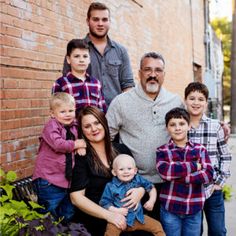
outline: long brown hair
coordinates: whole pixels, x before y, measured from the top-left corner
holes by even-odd
[[[105,150],[107,159],[109,166],[111,166],[113,161],[113,160],[117,154],[117,153],[113,148],[111,142],[110,136],[107,119],[106,118],[104,113],[96,107],[90,106],[85,106],[79,113],[77,117],[78,123],[78,133],[79,137],[85,139],[85,140],[87,144],[87,152],[91,152],[91,153],[93,157],[94,165],[96,172],[102,172],[106,175],[111,175],[110,170],[105,167],[99,158],[98,155],[95,150],[92,146],[87,138],[83,135],[82,126],[82,120],[84,116],[88,115],[92,115],[100,122],[104,129],[105,133],[104,141],[105,145]]]

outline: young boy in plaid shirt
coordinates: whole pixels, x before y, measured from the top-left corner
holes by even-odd
[[[174,108],[167,113],[165,117],[166,126],[171,138],[169,142],[157,149],[157,170],[164,181],[160,194],[160,200],[161,206],[160,213],[162,225],[167,236],[199,236],[201,231],[202,211],[205,200],[204,184],[212,182],[213,176],[213,170],[206,150],[204,146],[191,142],[187,137],[190,126],[190,117],[187,111],[182,108]]]
[[[219,121],[207,117],[204,113],[207,107],[207,103],[209,92],[207,88],[204,84],[197,82],[191,82],[185,89],[185,101],[187,109],[190,115],[191,128],[189,132],[189,139],[196,143],[200,143],[206,148],[215,172],[214,175],[214,181],[205,187],[205,192],[207,199],[204,206],[204,210],[208,226],[208,235],[213,236],[217,235],[222,236],[226,236],[225,219],[225,209],[222,188],[230,174],[231,155],[228,147],[225,141],[225,137],[224,132]]]
[[[52,89],[52,93],[61,92],[65,92],[71,94],[75,98],[76,104],[76,111],[77,115],[80,109],[85,106],[95,106],[104,112],[106,112],[107,108],[104,97],[102,93],[101,85],[100,81],[86,73],[88,67],[90,62],[89,48],[85,41],[81,39],[72,39],[67,45],[67,54],[66,59],[72,70],[65,76],[61,77],[55,81]]]

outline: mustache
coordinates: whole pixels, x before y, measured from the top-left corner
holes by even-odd
[[[152,76],[151,76],[145,81],[148,82],[154,80],[154,81],[159,82],[157,78]]]

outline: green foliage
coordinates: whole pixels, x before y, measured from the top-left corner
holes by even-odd
[[[226,185],[225,185],[222,190],[224,195],[224,199],[227,201],[230,201],[232,197],[232,194],[233,190],[232,186]]]
[[[230,96],[231,98],[230,91],[231,76],[230,63],[231,52],[232,36],[232,22],[231,22],[225,17],[223,18],[215,18],[211,23],[212,26],[218,37],[222,42],[223,51],[224,59],[224,65],[223,84],[223,91],[224,101],[224,105],[230,105]]]
[[[73,223],[66,225],[62,225],[60,221],[59,222],[55,221],[49,213],[44,215],[37,212],[38,208],[44,208],[35,202],[31,201],[26,203],[23,201],[18,201],[13,199],[13,189],[15,188],[11,183],[17,179],[16,173],[10,170],[6,175],[2,169],[0,170],[0,176],[1,180],[0,185],[1,194],[0,199],[0,235],[3,236],[61,236],[73,236],[77,235],[86,236],[91,236],[84,227],[84,226],[78,223]]]
[[[26,221],[31,220],[44,218],[44,214],[40,214],[35,210],[42,207],[36,203],[32,202],[29,202],[30,207],[23,201],[19,201],[13,200],[13,190],[15,187],[10,184],[17,179],[17,175],[14,171],[10,171],[6,174],[0,168],[0,173],[2,178],[0,188],[2,189],[2,193],[0,199],[0,219],[1,227],[0,232],[2,236],[11,236],[18,235],[19,230],[27,225]],[[18,222],[18,218],[22,217],[25,221],[24,223]]]

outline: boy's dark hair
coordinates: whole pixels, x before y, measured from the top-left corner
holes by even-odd
[[[163,60],[162,61],[165,66],[165,61],[162,55],[158,53],[154,52],[147,52],[149,53],[145,53],[142,57],[140,61],[140,69],[142,69],[142,65],[145,58],[151,58]]]
[[[110,16],[110,11],[108,7],[104,4],[99,2],[94,2],[92,3],[91,3],[88,9],[87,14],[87,19],[90,19],[91,13],[91,11],[96,10],[108,10]]]
[[[89,47],[88,44],[82,39],[72,39],[72,40],[68,42],[67,47],[67,54],[65,55],[70,56],[73,50],[78,48],[81,49],[88,49],[89,51]]]
[[[173,119],[178,119],[182,118],[187,121],[188,124],[190,124],[190,116],[188,112],[183,108],[176,107],[178,108],[174,108],[170,110],[170,111],[166,113],[165,118],[166,127],[167,127],[170,120],[170,119],[175,118]]]
[[[191,82],[185,89],[185,100],[191,92],[195,92],[196,91],[202,93],[205,97],[207,101],[209,96],[209,91],[205,84],[198,82]]]

